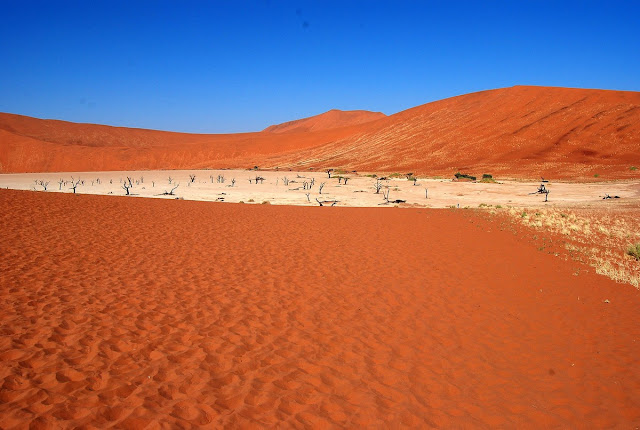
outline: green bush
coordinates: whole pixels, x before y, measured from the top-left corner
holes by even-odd
[[[474,176],[473,176],[466,174],[461,174],[460,172],[456,172],[454,176],[458,179],[464,178],[465,179],[469,179],[473,181],[475,181],[477,178]]]
[[[482,179],[492,179],[492,175],[490,174],[483,174],[482,177]]]
[[[638,243],[634,245],[630,245],[628,249],[627,250],[627,254],[631,256],[637,260],[638,261],[640,261],[640,243]]]

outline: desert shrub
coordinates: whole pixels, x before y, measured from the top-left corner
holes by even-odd
[[[497,206],[496,204],[496,208],[498,209],[501,209],[502,207],[502,206],[498,204]]]
[[[594,178],[598,178],[600,175],[596,173],[595,175],[594,173]]]
[[[627,250],[627,255],[629,255],[636,259],[638,261],[640,261],[640,243],[636,243],[635,245],[630,245]]]
[[[253,199],[249,199],[248,202],[251,202],[249,203],[254,202],[256,201]]]
[[[482,177],[482,179],[493,179],[491,174],[483,174]]]
[[[635,166],[631,166],[630,169],[632,171],[638,170],[639,169]]]
[[[461,179],[461,178],[465,179],[469,179],[473,181],[477,180],[476,179],[476,177],[471,175],[465,174],[463,174],[459,172],[458,172],[454,175],[457,179]]]
[[[400,173],[395,172],[393,173],[392,173],[387,177],[392,178],[397,178],[405,176],[406,175],[404,175]]]
[[[269,205],[272,204],[268,201],[263,201],[262,204],[265,205]]]

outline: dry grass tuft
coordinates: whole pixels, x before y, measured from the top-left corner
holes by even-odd
[[[533,213],[510,207],[506,212],[515,223],[537,231],[553,233],[560,236],[571,258],[582,261],[594,267],[596,272],[616,281],[630,284],[640,289],[640,267],[637,263],[640,259],[640,220],[635,209],[621,209],[611,210],[542,208]]]

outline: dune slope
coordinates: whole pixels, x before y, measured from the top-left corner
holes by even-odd
[[[540,87],[513,87],[464,95],[427,104],[393,115],[376,119],[373,113],[331,111],[318,116],[270,127],[263,132],[228,135],[198,135],[69,123],[0,114],[0,172],[110,170],[250,167],[307,169],[312,168],[339,168],[351,170],[451,175],[457,170],[479,175],[486,173],[518,177],[586,178],[598,174],[607,179],[637,177],[636,167],[640,150],[640,93],[616,91]]]
[[[353,111],[343,111],[334,109],[322,114],[310,117],[270,126],[263,131],[275,133],[296,132],[306,132],[322,130],[360,124],[386,117],[383,113],[359,110]]]
[[[0,248],[5,251],[0,263],[0,328],[0,414],[3,428],[101,427],[156,428],[158,422],[170,427],[269,427],[273,426],[459,428],[576,428],[588,423],[595,428],[632,428],[640,423],[640,377],[636,365],[640,349],[637,310],[640,305],[638,291],[581,269],[576,277],[576,263],[560,260],[486,221],[458,211],[256,206],[0,190]]]

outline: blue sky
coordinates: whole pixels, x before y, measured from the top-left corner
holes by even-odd
[[[466,2],[442,1],[198,1],[52,1],[0,0],[3,22],[0,30],[0,111],[45,118],[143,128],[204,133],[254,132],[272,124],[310,116],[332,109],[364,109],[391,114],[432,101],[470,92],[516,85],[562,86],[640,91],[640,1],[488,1]]]

